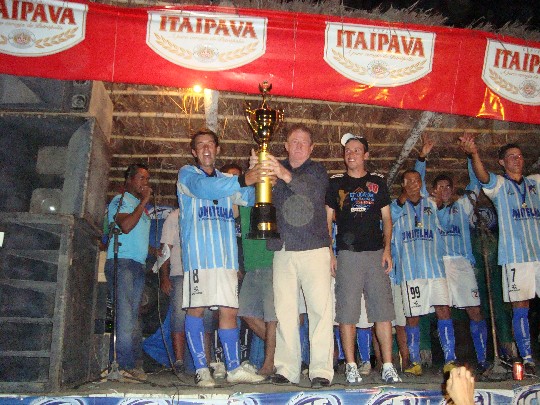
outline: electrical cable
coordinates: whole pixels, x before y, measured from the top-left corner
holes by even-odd
[[[162,316],[161,309],[161,298],[160,300],[161,290],[160,269],[158,269],[157,274],[158,281],[157,302],[158,319],[160,326],[160,331],[163,344],[165,348],[171,369],[174,375],[184,384],[186,383],[182,379],[177,371],[174,366],[174,362],[167,343],[164,332]],[[155,220],[155,235],[154,245],[158,247],[155,249],[160,249],[160,244],[158,240],[159,226],[159,221],[157,213],[157,206],[156,197],[154,193],[153,195],[154,218]]]

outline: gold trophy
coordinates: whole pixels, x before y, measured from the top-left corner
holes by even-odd
[[[248,103],[245,113],[246,119],[253,133],[253,137],[258,146],[258,158],[259,162],[265,161],[268,150],[268,145],[274,132],[283,120],[283,111],[269,108],[267,101],[268,94],[273,86],[265,80],[262,84],[259,84],[259,89],[262,94],[263,102],[259,108],[252,110]],[[250,231],[247,236],[250,239],[264,239],[279,238],[279,234],[277,231],[276,214],[276,210],[272,203],[272,187],[269,177],[262,177],[263,183],[256,183],[256,202],[251,212],[250,225]]]

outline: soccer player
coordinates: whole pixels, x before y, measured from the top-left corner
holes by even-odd
[[[216,384],[209,371],[204,350],[204,340],[203,313],[206,307],[219,307],[219,336],[225,353],[227,373],[227,381],[231,383],[256,383],[264,380],[265,376],[259,376],[249,368],[240,366],[239,353],[239,330],[237,324],[238,298],[238,263],[235,224],[233,205],[254,205],[254,188],[250,186],[262,180],[260,164],[240,176],[226,175],[215,169],[216,158],[220,151],[219,140],[216,134],[211,130],[203,129],[192,136],[190,145],[192,154],[196,159],[196,165],[186,165],[179,170],[177,187],[180,212],[180,226],[182,250],[182,260],[184,267],[184,286],[183,307],[187,309],[185,328],[188,345],[195,363],[197,384],[202,387],[212,387]]]
[[[366,171],[366,162],[369,157],[368,143],[365,138],[351,134],[346,134],[340,139],[344,149],[346,173],[332,176],[326,195],[327,224],[331,236],[334,214],[337,222],[337,261],[332,255],[332,268],[336,277],[336,320],[339,324],[346,364],[346,379],[349,384],[357,384],[362,380],[355,361],[354,350],[356,330],[355,325],[359,320],[361,312],[361,293],[365,296],[368,321],[375,323],[375,330],[381,349],[383,359],[382,380],[390,384],[401,381],[392,363],[392,330],[391,321],[395,318],[389,274],[392,269],[391,247],[392,224],[390,209],[390,198],[387,186],[382,176]]]
[[[161,241],[161,248],[163,253],[166,244],[170,252],[170,257],[164,262],[159,270],[160,282],[160,287],[163,292],[170,296],[170,304],[172,308],[171,315],[171,333],[175,362],[173,365],[175,373],[181,373],[185,371],[184,363],[185,341],[184,325],[185,323],[185,311],[182,307],[183,291],[183,270],[181,258],[181,251],[179,225],[179,209],[174,209],[166,218],[162,228]],[[209,357],[210,351],[210,343],[212,339],[212,311],[206,310],[204,316],[205,342],[205,351]]]
[[[406,170],[401,177],[402,194],[391,205],[393,225],[393,247],[395,247],[394,257],[396,261],[396,268],[400,275],[403,304],[406,320],[406,332],[411,364],[404,372],[411,375],[421,375],[423,371],[420,362],[420,338],[419,317],[428,313],[433,305],[438,321],[438,330],[445,361],[443,370],[445,374],[455,367],[455,342],[453,325],[450,315],[448,287],[445,277],[442,255],[444,251],[444,243],[440,233],[441,229],[437,215],[437,208],[434,202],[421,195],[422,182],[420,174],[414,170]]]
[[[482,373],[490,369],[491,365],[486,359],[487,343],[487,325],[480,308],[480,298],[474,268],[475,261],[472,251],[469,222],[471,217],[474,213],[474,208],[480,188],[480,184],[474,173],[470,159],[468,159],[468,168],[470,181],[466,188],[466,194],[458,198],[454,191],[453,179],[448,175],[440,174],[432,181],[432,200],[437,204],[437,215],[442,228],[442,236],[445,246],[443,261],[449,292],[451,306],[465,309],[470,319],[470,330],[478,361],[478,371]],[[426,142],[414,167],[420,174],[424,183],[426,169],[426,156],[431,150],[434,143]]]
[[[540,211],[540,199],[539,195],[540,175],[536,174],[523,176],[524,161],[521,149],[517,144],[506,144],[499,150],[498,161],[504,171],[504,175],[497,175],[486,170],[481,160],[474,136],[470,134],[464,134],[460,139],[461,148],[471,156],[474,171],[481,184],[485,194],[492,200],[497,210],[499,229],[498,254],[498,263],[503,268],[503,298],[505,302],[511,302],[513,310],[513,317],[512,321],[515,341],[523,361],[526,374],[536,375],[536,369],[531,350],[528,316],[529,300],[540,293]]]

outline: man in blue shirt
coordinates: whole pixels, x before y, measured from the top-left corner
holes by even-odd
[[[465,309],[470,319],[470,330],[478,361],[478,371],[482,373],[489,370],[492,365],[486,360],[487,342],[487,325],[480,308],[480,298],[474,270],[475,260],[472,251],[470,228],[469,224],[480,189],[480,184],[474,173],[471,160],[468,158],[468,169],[470,181],[463,196],[458,198],[454,191],[453,179],[448,175],[443,173],[436,176],[432,183],[432,200],[437,204],[437,214],[441,227],[441,234],[445,247],[443,260],[450,298],[450,306]],[[425,185],[426,157],[433,147],[433,141],[426,141],[415,165]]]
[[[149,185],[150,176],[147,167],[142,164],[133,164],[128,167],[125,173],[125,191],[121,194],[114,197],[108,208],[108,220],[111,226],[117,226],[121,232],[118,236],[118,256],[116,298],[114,280],[114,239],[109,242],[105,271],[110,297],[112,297],[116,312],[116,352],[118,365],[123,376],[140,380],[146,379],[146,375],[138,363],[142,361],[141,333],[139,327],[138,317],[145,280],[145,264],[148,253],[150,221],[146,208],[152,194],[152,190]]]
[[[193,135],[190,146],[192,155],[196,158],[196,165],[186,165],[179,170],[177,187],[180,212],[180,225],[182,252],[184,271],[183,307],[187,309],[185,324],[185,332],[189,348],[195,363],[197,384],[201,387],[215,387],[215,382],[209,371],[204,349],[204,337],[203,314],[206,307],[217,307],[219,311],[219,328],[218,333],[226,356],[227,381],[231,383],[255,383],[263,381],[266,377],[255,374],[250,368],[240,365],[239,354],[239,330],[237,324],[238,300],[238,260],[236,232],[233,205],[253,205],[255,198],[254,188],[250,186],[262,180],[262,166],[258,165],[239,177],[222,173],[215,168],[216,158],[220,151],[219,139],[213,131],[204,128]]]
[[[540,293],[540,198],[539,194],[540,178],[538,174],[523,176],[524,162],[521,150],[517,144],[507,144],[499,150],[499,163],[504,170],[504,175],[496,175],[486,170],[481,160],[473,134],[466,134],[460,138],[462,149],[471,156],[474,171],[486,194],[493,202],[497,210],[499,229],[498,256],[498,264],[502,266],[503,274],[503,301],[512,303],[514,337],[524,364],[526,374],[536,375],[536,370],[531,349],[528,316],[529,300]]]

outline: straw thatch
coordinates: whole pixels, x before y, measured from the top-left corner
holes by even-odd
[[[489,169],[497,170],[496,151],[503,143],[520,142],[526,155],[526,166],[538,170],[540,127],[535,125],[486,120],[460,116],[379,107],[375,106],[274,97],[271,101],[272,107],[285,109],[285,127],[296,122],[303,122],[313,129],[315,134],[314,158],[324,163],[330,174],[342,171],[344,166],[341,157],[342,151],[339,141],[341,134],[348,132],[364,135],[370,141],[371,169],[395,178],[400,169],[412,167],[423,137],[434,137],[436,145],[428,161],[428,182],[441,170],[454,176],[458,188],[467,184],[466,160],[457,147],[457,139],[464,131],[476,133]],[[202,94],[195,94],[191,90],[142,85],[107,84],[114,106],[114,123],[111,141],[113,156],[109,194],[113,195],[122,183],[122,170],[130,163],[141,161],[148,163],[151,169],[153,183],[160,203],[170,205],[175,204],[175,184],[177,171],[182,165],[193,162],[188,143],[191,132],[207,124]],[[429,25],[444,25],[447,19],[432,11],[420,11],[413,6],[404,10],[389,9],[383,12],[379,8],[370,11],[346,9],[339,1],[311,2],[302,0],[290,1],[235,0],[218,2],[222,5],[247,8],[260,8],[333,15]],[[246,167],[250,149],[255,145],[244,117],[245,102],[260,103],[259,96],[220,92],[218,96],[217,126],[222,143],[222,152],[217,166],[235,161]],[[510,22],[495,32],[504,35],[509,35],[531,40],[540,38],[539,33],[522,24]],[[127,0],[103,3],[132,7],[171,4],[167,2]],[[284,157],[283,130],[277,132],[271,150],[276,156]],[[478,20],[470,28],[488,31],[496,31],[490,24]],[[171,2],[176,5],[185,4],[218,4],[210,1]],[[394,196],[398,191],[398,186],[393,186]]]

